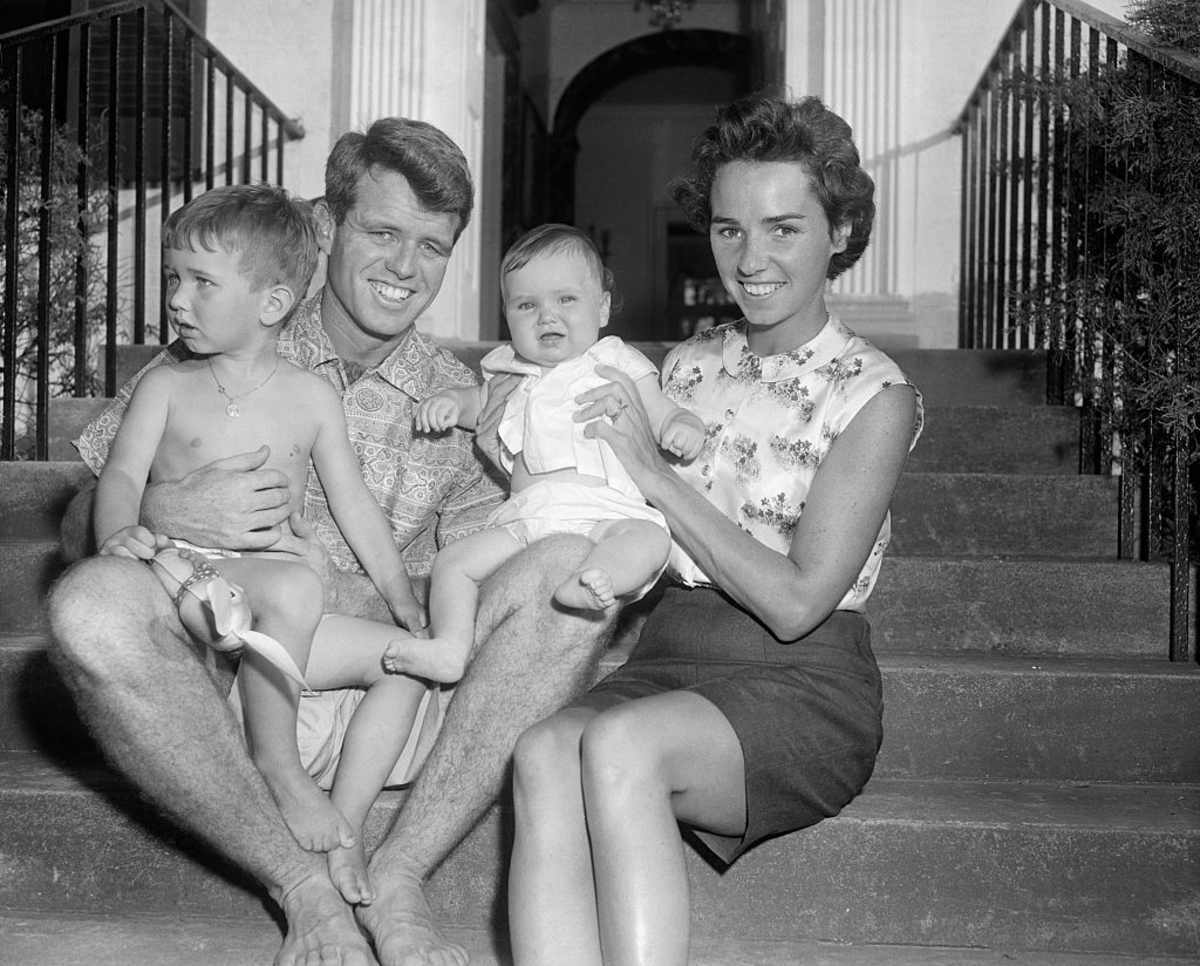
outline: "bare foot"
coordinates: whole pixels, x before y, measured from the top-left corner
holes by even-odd
[[[389,642],[382,657],[382,666],[386,672],[406,674],[441,683],[455,683],[460,680],[465,670],[466,659],[471,642],[461,642],[446,638],[401,638]]]
[[[356,911],[357,919],[372,937],[380,966],[466,966],[469,957],[463,948],[445,939],[436,927],[419,879],[410,873],[390,873],[385,883],[380,883],[375,902],[369,906],[360,906]]]
[[[338,847],[348,847],[356,844],[355,830],[328,797],[305,772],[298,768],[271,769],[260,766],[260,770],[288,827],[301,847],[309,851],[326,852]]]
[[[554,597],[557,602],[569,608],[584,610],[603,611],[616,604],[613,581],[611,575],[603,569],[593,567],[584,569],[573,575],[556,589]]]
[[[366,858],[360,835],[360,841],[349,847],[336,847],[330,850],[327,857],[330,878],[346,902],[353,905],[369,905],[375,897],[366,868]]]
[[[287,922],[287,935],[275,960],[275,966],[371,966],[375,963],[368,945],[356,924],[348,908],[324,874],[313,874],[285,893],[279,901]]]

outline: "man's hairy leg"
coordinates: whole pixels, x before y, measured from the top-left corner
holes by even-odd
[[[76,700],[82,717],[112,764],[171,819],[209,844],[259,880],[282,907],[289,929],[276,963],[280,966],[327,964],[366,966],[373,961],[348,909],[329,882],[323,857],[302,850],[288,831],[264,783],[252,765],[222,695],[181,626],[175,608],[146,564],[114,557],[96,557],[78,563],[61,578],[48,602],[56,663]]]
[[[598,659],[614,628],[615,614],[569,612],[552,603],[554,589],[577,568],[593,547],[584,537],[556,536],[541,541],[510,559],[481,588],[474,656],[450,706],[446,722],[412,792],[388,836],[372,857],[369,870],[378,892],[375,904],[358,910],[359,920],[374,937],[381,966],[406,966],[413,963],[453,966],[467,961],[464,953],[439,935],[422,892],[425,879],[475,825],[500,792],[516,740],[529,726],[553,713],[590,685]]]

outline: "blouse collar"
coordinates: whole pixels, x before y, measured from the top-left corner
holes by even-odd
[[[799,378],[827,364],[842,354],[853,334],[845,325],[831,315],[818,333],[806,343],[790,351],[766,356],[759,356],[750,349],[747,336],[748,322],[742,320],[728,327],[724,335],[722,354],[723,368],[732,376],[752,376],[764,383]]]

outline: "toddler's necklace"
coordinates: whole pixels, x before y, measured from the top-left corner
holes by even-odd
[[[210,374],[218,391],[227,401],[224,412],[231,418],[237,418],[242,414],[237,401],[247,397],[265,386],[276,373],[279,363],[279,359],[276,355],[275,363],[270,373],[259,384],[244,392],[236,394],[231,394],[217,377],[211,363],[211,359],[206,360]]]

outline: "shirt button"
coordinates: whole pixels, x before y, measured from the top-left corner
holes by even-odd
[[[732,419],[736,415],[736,411],[731,408],[725,411],[725,415],[726,419]]]

